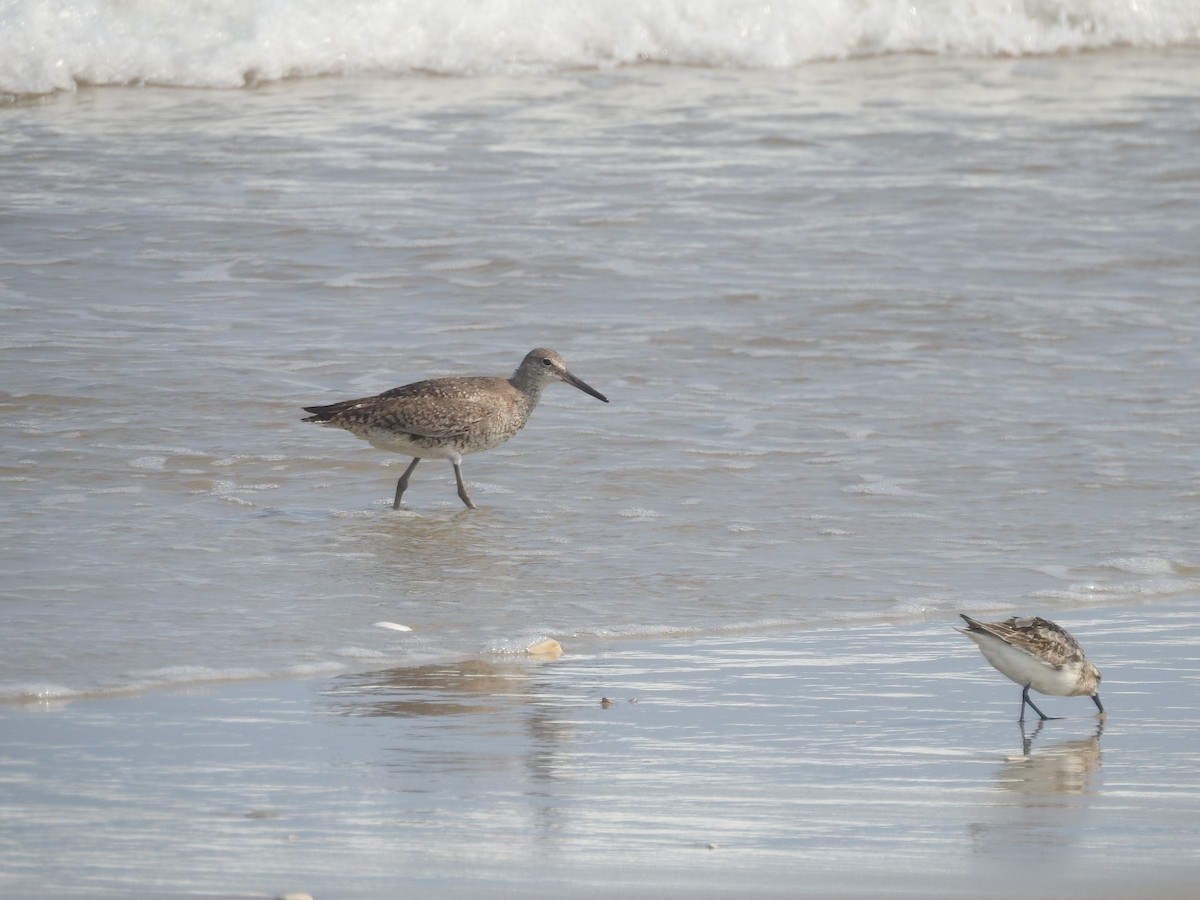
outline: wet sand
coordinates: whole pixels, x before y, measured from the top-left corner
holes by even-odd
[[[1183,603],[1174,607],[1094,608],[1061,616],[1104,673],[1102,724],[1088,698],[1045,698],[1041,708],[1065,719],[1018,727],[1019,693],[943,618],[859,627],[738,633],[576,645],[560,634],[567,653],[555,661],[506,656],[304,679],[224,683],[174,692],[1,709],[4,789],[0,806],[0,893],[7,897],[110,895],[268,897],[303,891],[315,897],[747,896],[1186,896],[1200,873],[1200,769],[1198,762],[1200,611]]]

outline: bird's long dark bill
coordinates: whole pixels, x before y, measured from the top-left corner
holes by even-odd
[[[569,372],[563,374],[563,380],[567,383],[592,396],[608,404],[608,398]]]
[[[1098,694],[1091,696],[1100,713],[1104,713],[1105,711],[1102,705]]]

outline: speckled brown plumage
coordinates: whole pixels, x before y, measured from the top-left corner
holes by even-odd
[[[398,508],[412,471],[421,458],[443,458],[452,461],[460,497],[468,508],[475,508],[466,491],[461,474],[461,456],[495,448],[509,439],[525,425],[547,384],[561,380],[607,403],[608,399],[569,372],[562,357],[554,351],[538,347],[529,353],[509,379],[485,376],[440,378],[411,383],[370,397],[304,408],[313,414],[302,421],[343,428],[380,449],[414,457],[397,484],[393,508]]]

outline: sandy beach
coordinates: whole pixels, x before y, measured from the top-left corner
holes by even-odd
[[[317,898],[571,896],[875,896],[1184,897],[1199,874],[1200,780],[1194,740],[1200,716],[1195,668],[1200,616],[1189,602],[1171,609],[1101,608],[1073,615],[1071,625],[1103,670],[1107,718],[1100,723],[1088,698],[1044,698],[1043,709],[1063,719],[1018,727],[1019,688],[1002,678],[944,619],[835,629],[616,642],[570,649],[557,661],[494,656],[451,664],[355,672],[335,677],[194,685],[189,690],[3,709],[5,761],[0,890],[5,896],[273,897],[301,891]]]
[[[0,535],[0,898],[383,898],[969,897],[1068,900],[1191,897],[1200,878],[1200,353],[1196,138],[1200,131],[1200,14],[1194,0],[862,3],[429,3],[365,2],[348,11],[316,0],[78,4],[17,0],[0,34]],[[467,510],[446,460],[423,461],[397,510],[392,497],[409,458],[303,421],[306,410],[445,375],[508,376],[533,347],[552,348],[611,403],[553,386],[519,435],[463,462]],[[1089,697],[1036,698],[1058,720],[1017,725],[1020,694],[955,628],[960,612],[986,620],[1040,614],[1068,628],[1102,672],[1103,723]],[[562,644],[559,658],[525,653],[547,639]]]

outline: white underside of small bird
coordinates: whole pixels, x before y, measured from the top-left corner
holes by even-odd
[[[977,644],[985,657],[997,670],[1021,686],[1027,686],[1042,694],[1054,696],[1073,696],[1080,693],[1080,674],[1078,665],[1051,666],[1027,650],[1009,643],[989,633],[958,629]]]

